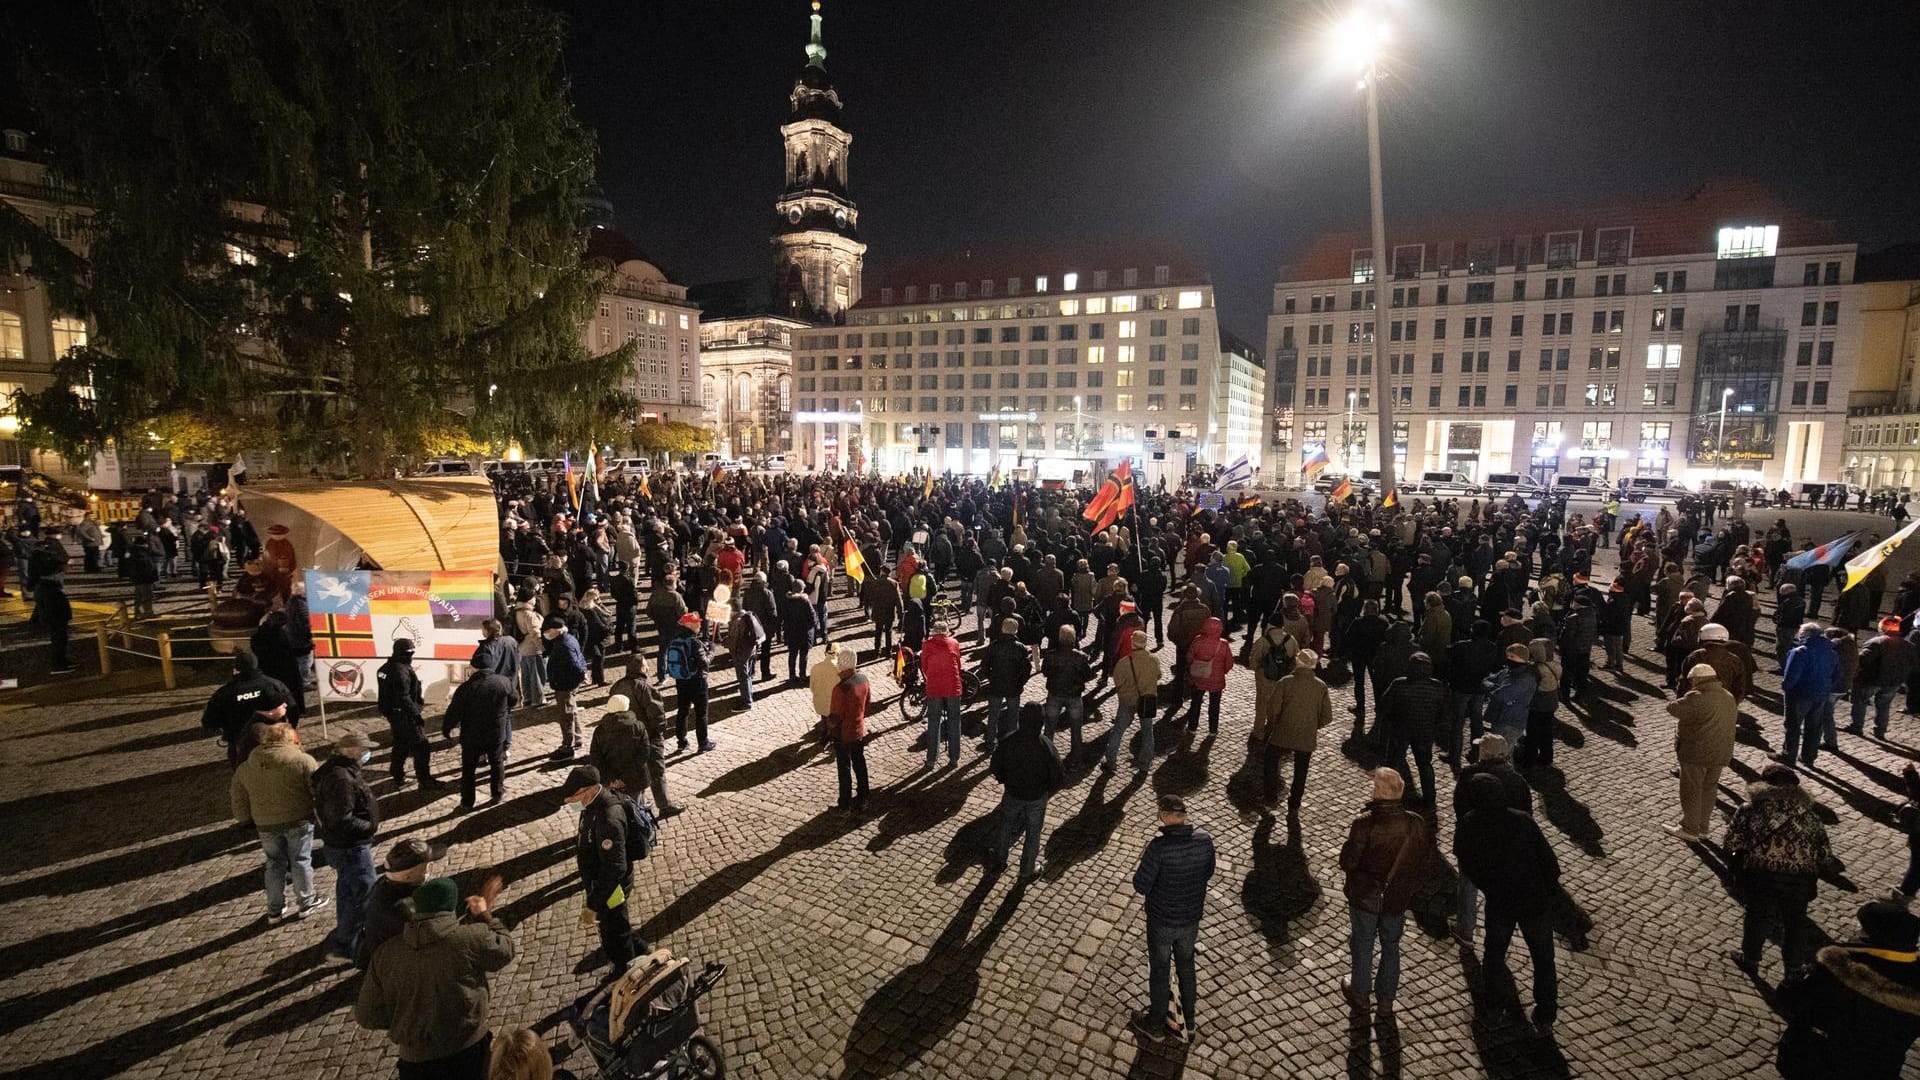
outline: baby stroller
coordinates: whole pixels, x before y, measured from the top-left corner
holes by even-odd
[[[589,1049],[603,1080],[718,1080],[725,1075],[725,1061],[716,1045],[702,1034],[698,1003],[725,974],[726,965],[708,962],[696,977],[690,973],[691,961],[660,950],[634,960],[616,979],[577,1000],[568,1014],[568,1024]]]

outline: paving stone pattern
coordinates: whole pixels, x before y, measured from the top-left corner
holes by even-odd
[[[1340,746],[1351,690],[1335,691],[1337,719],[1312,761],[1299,837],[1258,809],[1259,775],[1245,755],[1254,695],[1250,671],[1232,673],[1220,733],[1181,738],[1164,725],[1151,775],[1075,766],[1047,812],[1044,876],[1029,887],[982,875],[997,788],[972,736],[961,769],[924,771],[919,729],[902,723],[886,662],[871,654],[873,807],[861,820],[836,814],[833,755],[808,737],[815,720],[805,687],[781,688],[739,712],[731,673],[715,679],[715,753],[671,759],[671,784],[689,812],[667,823],[661,847],[640,869],[634,917],[648,939],[731,970],[705,1008],[707,1027],[740,1077],[1728,1077],[1767,1076],[1781,1026],[1763,991],[1727,962],[1741,917],[1711,848],[1686,846],[1659,831],[1678,816],[1668,717],[1644,619],[1626,678],[1603,675],[1593,704],[1561,712],[1560,781],[1542,782],[1537,812],[1562,861],[1567,901],[1558,912],[1561,1004],[1557,1046],[1529,1040],[1510,1019],[1475,1017],[1483,979],[1446,935],[1455,876],[1440,858],[1408,927],[1396,1030],[1350,1027],[1337,982],[1348,961],[1338,848],[1369,790],[1361,765]],[[393,1059],[385,1040],[352,1024],[356,977],[319,954],[331,917],[265,926],[257,843],[229,823],[225,758],[196,726],[208,686],[144,693],[116,680],[74,684],[0,715],[0,1035],[0,1077],[332,1077],[388,1074]],[[520,716],[505,803],[458,816],[456,789],[393,791],[377,758],[384,844],[406,835],[453,842],[448,868],[470,885],[490,867],[503,871],[519,957],[494,980],[493,1022],[562,1031],[561,1010],[593,984],[594,930],[577,925],[570,819],[558,812],[552,710]],[[1144,1045],[1124,1027],[1129,1010],[1145,1006],[1144,917],[1129,882],[1163,791],[1184,794],[1220,852],[1199,941],[1200,1037],[1190,1047]],[[1807,782],[1824,805],[1845,874],[1823,884],[1812,914],[1825,933],[1846,936],[1857,904],[1897,882],[1907,856],[1892,823],[1900,766],[1920,756],[1915,718],[1899,716],[1889,743],[1846,737]],[[1721,822],[1779,737],[1777,678],[1762,674],[1720,802]],[[851,636],[861,622],[848,600],[835,601],[835,630]],[[1104,736],[1115,705],[1103,688],[1090,736]],[[1532,981],[1524,943],[1509,954],[1523,991]],[[372,728],[384,742],[384,725],[364,712],[329,729]],[[325,744],[314,716],[302,733],[316,752]],[[435,766],[451,778],[458,755],[442,748]],[[1446,851],[1454,823],[1443,809],[1437,831]],[[1779,978],[1779,953],[1771,946],[1762,974]],[[567,1065],[591,1076],[584,1050]],[[1442,808],[1453,785],[1440,767]]]

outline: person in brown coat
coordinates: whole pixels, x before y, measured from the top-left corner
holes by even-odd
[[[1681,823],[1662,826],[1670,834],[1691,843],[1705,838],[1710,825],[1719,775],[1729,762],[1733,751],[1738,709],[1736,699],[1723,685],[1716,670],[1706,663],[1690,668],[1686,677],[1690,688],[1682,698],[1667,705],[1667,711],[1676,718],[1675,750],[1680,766]]]
[[[1399,944],[1404,929],[1405,913],[1418,886],[1427,836],[1425,820],[1406,809],[1400,798],[1405,788],[1398,772],[1382,767],[1372,773],[1373,792],[1365,813],[1353,822],[1338,861],[1346,876],[1344,891],[1349,906],[1351,972],[1341,980],[1341,989],[1355,1013],[1364,1013],[1372,1000],[1383,1017],[1391,1014],[1400,974]],[[1374,975],[1374,944],[1378,940],[1380,956],[1377,984]]]
[[[1730,635],[1727,628],[1716,623],[1707,623],[1699,628],[1697,639],[1698,647],[1685,657],[1684,670],[1689,672],[1703,664],[1712,667],[1717,674],[1721,687],[1731,694],[1737,704],[1745,700],[1753,688],[1753,677],[1757,672],[1757,664],[1749,647],[1742,643],[1729,640]],[[1678,691],[1684,695],[1690,688],[1688,679],[1683,678]]]
[[[1318,731],[1331,724],[1333,716],[1329,689],[1316,673],[1319,657],[1311,649],[1300,649],[1294,658],[1293,673],[1278,681],[1270,700],[1269,711],[1259,718],[1263,728],[1263,800],[1270,807],[1278,802],[1279,762],[1282,755],[1291,751],[1293,757],[1293,776],[1288,796],[1288,821],[1298,820],[1311,755],[1316,748]]]

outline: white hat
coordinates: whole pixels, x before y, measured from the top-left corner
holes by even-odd
[[[1727,642],[1729,638],[1729,631],[1724,625],[1713,623],[1706,623],[1699,629],[1696,640],[1703,642]]]
[[[1711,679],[1718,680],[1719,676],[1717,670],[1710,665],[1702,663],[1693,666],[1687,673],[1687,678],[1694,681]]]

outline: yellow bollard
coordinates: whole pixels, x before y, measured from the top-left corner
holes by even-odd
[[[176,690],[176,682],[171,641],[169,633],[163,629],[158,635],[157,642],[164,688],[168,690]]]
[[[108,631],[105,626],[96,627],[96,632],[100,664],[100,670],[102,677],[111,673],[111,664],[108,640]]]

